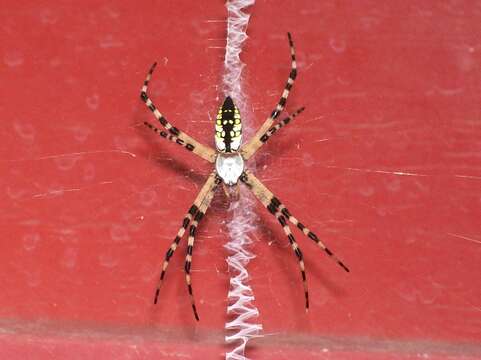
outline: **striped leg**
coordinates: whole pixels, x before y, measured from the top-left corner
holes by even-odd
[[[303,107],[297,110],[289,116],[280,121],[275,125],[273,126],[263,134],[260,138],[261,146],[266,143],[273,134],[286,125],[290,123],[290,121],[294,119],[298,115],[306,108]]]
[[[289,226],[286,221],[286,218],[280,212],[273,208],[267,208],[276,217],[283,228],[284,231],[294,252],[298,259],[300,269],[303,283],[305,298],[305,306],[307,311],[309,307],[309,299],[307,282],[304,262],[303,259],[303,255],[301,250],[293,235]]]
[[[216,182],[216,176],[213,172],[209,177],[197,196],[188,212],[185,216],[183,220],[182,225],[178,231],[177,235],[166,253],[162,268],[161,274],[159,280],[155,293],[154,304],[158,303],[157,302],[160,290],[170,259],[173,255],[178,246],[180,241],[191,221],[194,216],[198,213],[199,209],[206,198],[208,194],[213,188]]]
[[[249,159],[263,144],[260,139],[273,124],[284,108],[289,94],[291,90],[297,75],[297,68],[296,61],[295,50],[291,35],[292,34],[288,33],[288,37],[289,41],[291,57],[291,71],[283,92],[279,101],[275,108],[267,119],[251,140],[241,149],[241,153],[245,160]]]
[[[279,204],[279,210],[289,221],[300,229],[303,233],[305,235],[315,242],[320,248],[340,266],[347,272],[350,272],[349,268],[328,248],[326,246],[317,236],[317,235],[310,230],[293,216],[291,214],[289,211],[277,198],[273,197],[271,202],[274,204]]]
[[[199,223],[202,219],[210,204],[214,195],[216,186],[221,182],[220,178],[216,177],[214,184],[209,191],[206,196],[192,222],[189,229],[189,234],[188,241],[187,252],[185,260],[185,277],[188,290],[191,301],[192,307],[194,314],[196,320],[199,321],[199,318],[195,303],[191,281],[191,269],[193,249],[197,227]]]
[[[153,72],[157,64],[158,63],[154,63],[150,69],[148,73],[140,94],[141,99],[145,102],[146,106],[150,109],[156,118],[167,131],[185,144],[186,144],[186,148],[202,158],[212,163],[215,163],[216,152],[211,148],[200,143],[175,127],[170,123],[167,120],[159,111],[154,104],[147,94],[148,85]],[[187,144],[191,146],[187,147]]]
[[[347,272],[349,272],[349,270],[345,264],[335,256],[333,252],[311,231],[294,217],[291,214],[287,208],[276,198],[272,192],[267,189],[250,171],[246,170],[240,179],[243,182],[252,190],[254,194],[272,214],[272,211],[279,212],[293,224],[297,226],[304,234],[312,240],[332,259]]]
[[[147,122],[144,122],[144,124],[160,136],[168,140],[173,142],[186,148],[187,150],[192,151],[194,150],[194,146],[190,143],[186,143],[181,139],[174,135],[173,135],[161,130]]]

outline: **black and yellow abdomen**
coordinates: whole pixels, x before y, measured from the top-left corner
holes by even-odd
[[[230,153],[238,150],[241,144],[242,132],[242,125],[239,110],[234,104],[231,97],[227,96],[223,104],[219,109],[216,119],[215,130],[216,128],[215,140],[216,146],[218,151]]]

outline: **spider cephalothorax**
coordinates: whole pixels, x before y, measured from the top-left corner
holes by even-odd
[[[248,143],[241,147],[242,127],[240,114],[231,97],[227,96],[216,116],[215,132],[215,142],[217,151],[200,143],[175,127],[161,114],[147,94],[147,88],[156,64],[151,67],[141,91],[141,98],[166,131],[160,130],[146,121],[145,125],[163,137],[182,146],[210,163],[215,163],[215,169],[210,175],[186,214],[175,238],[166,253],[153,303],[157,303],[161,285],[171,257],[177,248],[185,232],[189,228],[187,250],[185,261],[185,276],[195,317],[198,321],[199,319],[194,300],[191,282],[191,265],[196,229],[212,201],[217,186],[221,183],[229,187],[238,184],[239,180],[249,188],[255,196],[280,223],[298,260],[304,287],[306,310],[309,306],[309,300],[306,277],[302,252],[291,231],[289,223],[295,226],[306,236],[315,242],[324,252],[341,266],[345,271],[349,270],[318,237],[294,217],[285,206],[260,180],[256,178],[252,172],[244,168],[244,162],[254,155],[259,148],[276,132],[296,117],[305,108],[300,108],[284,119],[278,120],[279,116],[284,109],[289,93],[294,83],[297,73],[296,61],[294,47],[290,34],[288,33],[291,55],[291,72],[280,99],[275,108],[262,126]]]

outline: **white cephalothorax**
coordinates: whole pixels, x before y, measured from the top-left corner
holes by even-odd
[[[219,153],[217,157],[215,165],[217,174],[223,181],[227,185],[231,186],[237,183],[239,178],[242,174],[244,170],[244,161],[241,155],[236,152],[231,153]]]

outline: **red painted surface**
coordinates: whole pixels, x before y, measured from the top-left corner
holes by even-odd
[[[302,288],[297,263],[279,226],[261,206],[257,211],[258,225],[252,250],[258,257],[248,265],[266,337],[252,343],[251,357],[262,359],[312,359],[481,358],[481,115],[479,98],[481,93],[481,5],[475,1],[441,2],[363,2],[356,5],[331,1],[260,1],[254,6],[244,53],[246,88],[252,107],[250,127],[257,128],[273,108],[290,71],[286,30],[293,33],[299,60],[299,76],[286,108],[291,111],[303,105],[308,109],[266,145],[257,156],[257,175],[300,219],[318,233],[353,270],[349,275],[339,270],[307,239],[295,234],[305,254],[312,304],[309,314],[304,313]],[[172,260],[159,305],[151,305],[162,257],[210,168],[183,149],[158,138],[140,124],[153,118],[139,99],[140,86],[152,61],[160,61],[151,86],[157,105],[174,124],[202,142],[213,146],[213,117],[219,104],[225,27],[223,2],[166,1],[137,4],[131,1],[104,2],[92,1],[74,8],[70,2],[5,1],[0,12],[0,117],[1,121],[0,172],[0,359],[102,358],[107,359],[220,358],[227,348],[223,343],[228,278],[222,244],[226,242],[227,200],[220,192],[200,229],[193,264],[193,283],[202,320],[197,324],[193,319],[183,277],[183,248]]]

